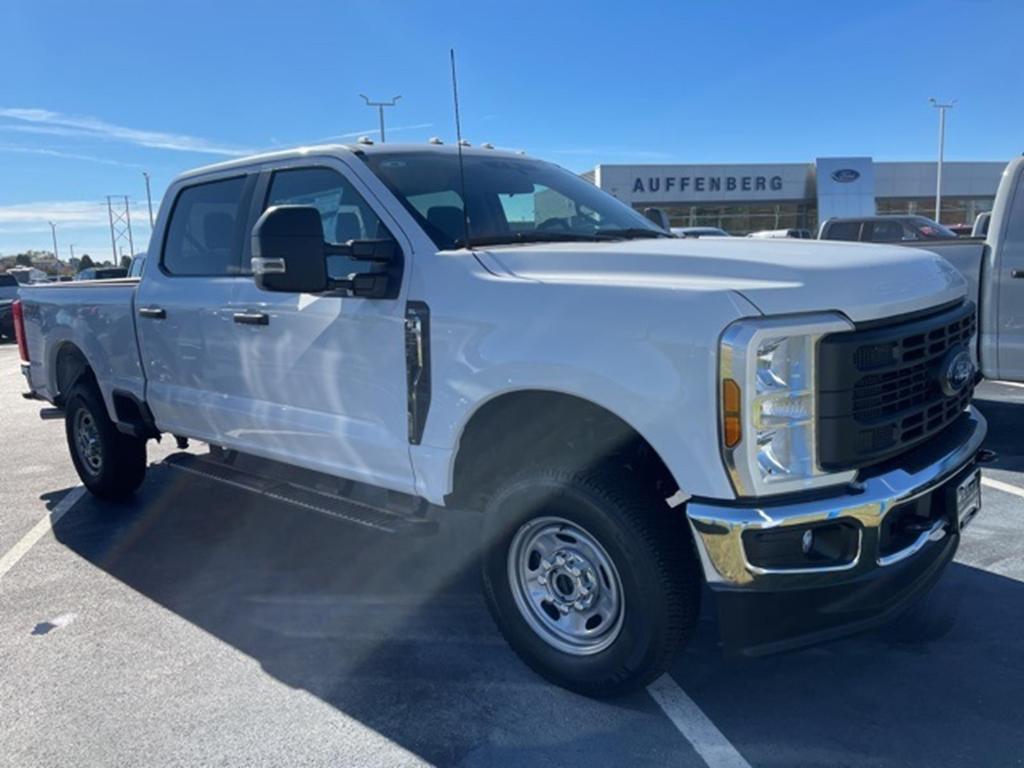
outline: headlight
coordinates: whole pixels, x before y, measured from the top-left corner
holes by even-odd
[[[721,340],[719,366],[721,437],[723,456],[736,491],[740,496],[757,496],[789,492],[848,482],[855,478],[855,471],[827,473],[818,467],[816,431],[817,406],[816,371],[818,341],[826,334],[853,330],[852,324],[840,315],[830,313],[796,317],[741,320],[728,327]]]

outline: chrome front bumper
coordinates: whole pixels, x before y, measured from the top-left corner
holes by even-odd
[[[900,466],[870,477],[859,483],[859,493],[842,486],[835,495],[795,500],[784,504],[722,503],[704,499],[692,499],[687,506],[687,512],[708,585],[717,590],[772,591],[820,587],[855,580],[918,556],[932,544],[959,533],[940,521],[919,535],[913,543],[899,551],[883,554],[880,550],[880,531],[887,514],[896,507],[937,489],[975,461],[987,431],[986,420],[971,406],[962,418],[940,435],[901,459]],[[851,561],[840,564],[781,569],[760,568],[751,564],[745,551],[743,535],[746,531],[805,526],[843,520],[856,524],[859,538],[856,554]]]

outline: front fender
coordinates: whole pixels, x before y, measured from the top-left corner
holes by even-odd
[[[739,317],[758,314],[743,298],[731,292],[620,289],[613,286],[555,286],[490,276],[461,295],[476,297],[470,302],[435,302],[431,310],[432,376],[434,390],[421,444],[410,449],[419,493],[438,504],[451,489],[460,438],[475,413],[494,398],[516,391],[535,390],[566,394],[591,402],[624,420],[654,448],[685,494],[729,499],[734,496],[719,455],[717,429],[717,342],[722,329]]]

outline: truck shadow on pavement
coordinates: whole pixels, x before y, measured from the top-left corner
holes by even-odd
[[[85,497],[54,527],[58,540],[70,550],[151,600],[258,661],[266,673],[294,688],[305,690],[427,761],[440,764],[621,765],[701,764],[698,758],[644,692],[612,702],[592,702],[545,684],[516,659],[495,629],[479,595],[474,554],[478,522],[473,514],[452,512],[436,537],[390,537],[160,466],[154,467],[135,501],[117,506]],[[999,763],[1020,746],[1024,714],[1017,704],[1024,685],[1024,653],[1018,640],[1024,633],[1024,584],[957,563],[918,607],[881,630],[821,647],[755,661],[726,661],[717,650],[717,624],[708,603],[691,647],[678,657],[673,676],[753,764],[946,764],[956,754],[964,764]]]

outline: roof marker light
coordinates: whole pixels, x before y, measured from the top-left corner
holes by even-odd
[[[443,145],[443,141],[438,137],[435,136],[428,139],[428,143],[434,145]]]
[[[363,145],[373,145],[374,143],[370,137],[366,136],[361,136],[357,138],[357,143]]]

